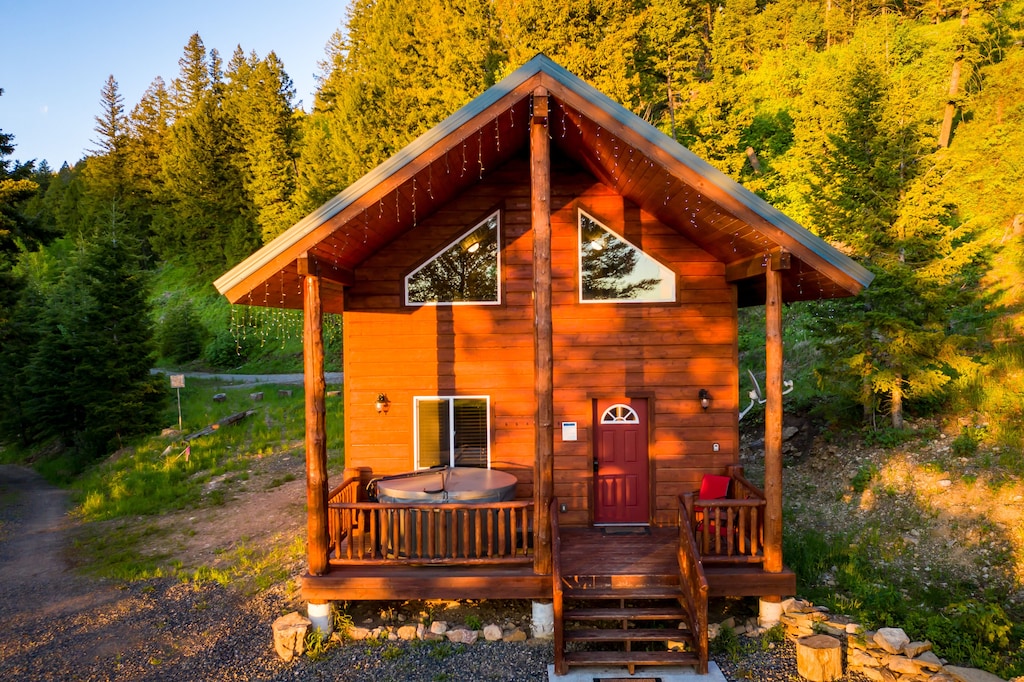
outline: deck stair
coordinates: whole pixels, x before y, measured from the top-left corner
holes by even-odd
[[[583,585],[563,579],[562,602],[562,626],[565,666],[625,666],[632,675],[637,666],[654,665],[698,666],[694,636],[685,625],[689,620],[682,605],[678,577],[672,585],[672,576],[597,576],[586,576]],[[670,650],[670,643],[681,643],[682,650]]]
[[[685,666],[706,673],[706,644],[702,662],[699,624],[706,621],[686,605],[694,601],[684,594],[674,541],[667,543],[649,533],[639,533],[635,536],[601,536],[600,531],[567,529],[560,533],[557,525],[553,530],[553,563],[555,634],[555,667],[558,674],[565,675],[570,667],[602,666],[626,667],[631,675],[642,666]]]

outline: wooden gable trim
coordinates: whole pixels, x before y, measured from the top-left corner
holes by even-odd
[[[450,150],[483,125],[527,98],[536,86],[536,77],[515,84],[513,74],[441,123],[415,140],[395,155],[371,171],[214,282],[216,289],[233,303],[244,303],[251,292],[286,268],[295,260],[329,238],[337,229],[367,210],[373,211],[382,199],[395,191],[433,163],[442,159]]]
[[[552,62],[551,67],[541,72],[541,82],[554,96],[627,143],[672,175],[698,191],[733,216],[742,221],[777,245],[798,253],[799,258],[819,271],[823,271],[841,287],[852,294],[858,293],[874,278],[870,272],[745,188],[679,144],[664,145],[665,135],[624,108],[611,102],[606,96]]]

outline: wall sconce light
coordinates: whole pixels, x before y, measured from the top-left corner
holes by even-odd
[[[382,413],[386,415],[390,408],[390,401],[385,393],[382,392],[378,394],[375,406],[378,414]]]
[[[701,388],[698,394],[699,402],[703,410],[706,411],[710,405],[711,401],[711,396],[707,389]]]

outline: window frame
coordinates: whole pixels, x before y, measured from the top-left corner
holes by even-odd
[[[586,304],[677,304],[679,299],[678,288],[679,284],[678,275],[673,269],[651,254],[636,245],[617,231],[611,228],[604,222],[582,207],[577,207],[577,229],[576,242],[578,303]],[[658,266],[660,270],[672,277],[671,294],[668,298],[647,299],[639,298],[612,298],[590,299],[584,298],[584,286],[583,277],[584,273],[583,230],[584,217],[636,251],[643,257],[652,261]]]
[[[456,466],[455,459],[456,455],[455,442],[456,435],[455,420],[455,400],[483,400],[486,417],[485,433],[486,437],[486,466],[481,468],[491,469],[492,430],[490,395],[422,395],[413,397],[413,415],[414,421],[413,428],[414,462],[413,470],[417,471],[429,469],[432,465],[422,466],[420,460],[421,443],[420,438],[420,413],[419,406],[422,401],[429,401],[436,402],[447,401],[448,405],[449,429],[449,461],[446,466]]]
[[[490,306],[503,304],[502,295],[502,208],[497,208],[478,221],[471,227],[446,244],[406,275],[403,279],[403,294],[405,306],[412,307],[442,306],[483,305]],[[410,301],[410,279],[426,267],[441,255],[448,251],[492,219],[496,220],[495,235],[497,247],[495,254],[496,262],[496,299],[492,301]]]

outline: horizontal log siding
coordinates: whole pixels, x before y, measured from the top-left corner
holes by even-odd
[[[736,296],[724,279],[724,266],[648,214],[641,212],[594,178],[556,156],[552,190],[555,449],[554,493],[571,510],[559,518],[565,526],[590,523],[593,444],[592,405],[594,397],[649,396],[656,524],[674,524],[680,492],[697,489],[702,475],[737,462]],[[400,241],[356,270],[356,285],[347,290],[345,326],[346,467],[370,466],[376,475],[406,471],[413,467],[413,395],[490,395],[492,412],[492,465],[513,472],[520,481],[517,497],[532,495],[533,436],[532,279],[528,163],[516,158],[439,212],[423,220]],[[494,306],[404,307],[403,276],[498,207],[502,208],[502,305]],[[677,273],[678,302],[670,304],[579,304],[578,297],[576,208],[582,208]],[[579,423],[579,441],[562,443],[557,425],[564,420]],[[374,404],[378,392],[387,392],[392,404],[388,415],[377,415]],[[713,394],[712,408],[704,414],[695,397],[701,387]]]

